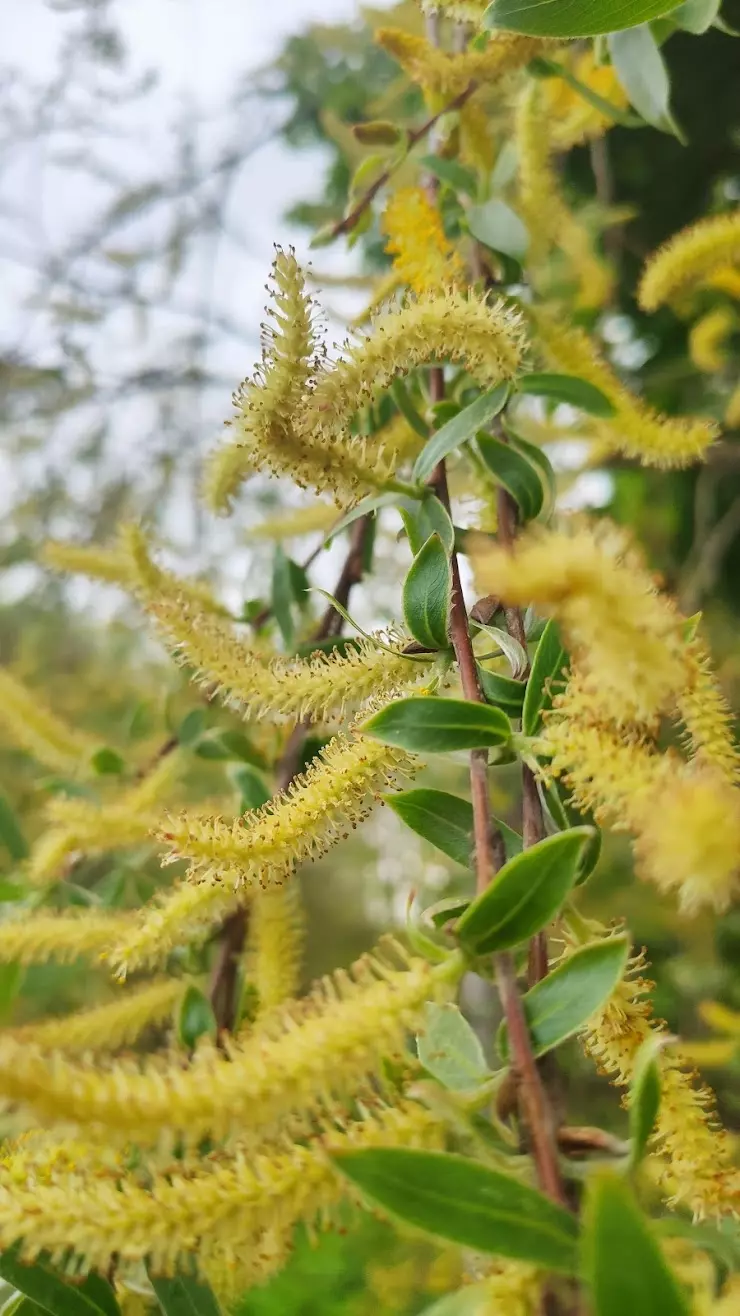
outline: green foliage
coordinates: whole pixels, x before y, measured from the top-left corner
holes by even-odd
[[[364,733],[384,742],[413,752],[440,753],[482,747],[496,747],[504,744],[511,738],[511,728],[508,719],[500,710],[483,704],[472,704],[456,699],[411,697],[389,705],[363,724]]]
[[[625,1181],[614,1174],[604,1174],[592,1180],[587,1198],[583,1241],[584,1267],[592,1289],[596,1316],[620,1316],[627,1310],[638,1316],[652,1316],[657,1312],[670,1316],[689,1316],[690,1308],[687,1297],[662,1257],[659,1245]]]
[[[484,21],[490,26],[540,36],[567,38],[592,36],[633,27],[669,13],[677,7],[677,0],[628,0],[627,4],[618,0],[564,0],[556,6],[549,0],[535,0],[534,4],[519,0],[495,0],[486,12]]]
[[[442,650],[449,647],[448,629],[452,582],[451,569],[448,554],[439,536],[435,533],[431,535],[416,555],[403,585],[403,607],[405,623],[414,638],[424,647],[431,650]]]
[[[438,463],[471,439],[481,427],[487,425],[503,408],[506,404],[510,390],[508,384],[503,383],[481,395],[440,427],[428,442],[416,460],[413,473],[417,481],[427,480]]]

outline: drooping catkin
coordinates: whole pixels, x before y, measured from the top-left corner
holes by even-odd
[[[185,857],[190,865],[186,881],[143,908],[134,929],[112,950],[112,962],[121,975],[132,968],[162,962],[176,945],[203,938],[216,923],[245,899],[253,888],[280,884],[291,876],[297,864],[320,856],[365,818],[380,790],[415,771],[414,757],[352,733],[335,737],[290,786],[263,806],[231,822],[218,818],[198,818],[190,814],[168,820],[159,830],[159,839],[170,851],[166,863]]]
[[[171,1017],[176,1004],[184,992],[183,981],[176,978],[163,978],[136,988],[118,991],[118,999],[70,1015],[54,1017],[13,1030],[11,1035],[18,1041],[50,1050],[54,1049],[68,1053],[87,1053],[95,1051],[114,1051],[134,1043],[149,1026],[161,1024]]]
[[[0,1038],[0,1094],[29,1108],[38,1118],[78,1128],[120,1142],[156,1143],[164,1136],[181,1137],[193,1146],[204,1136],[260,1139],[267,1128],[286,1127],[290,1116],[337,1108],[345,1098],[354,1101],[383,1081],[383,1061],[403,1055],[409,1028],[417,1022],[425,1001],[448,996],[463,967],[455,958],[435,969],[393,946],[393,958],[383,949],[318,984],[311,996],[268,1014],[243,1040],[228,1043],[226,1054],[204,1043],[186,1068],[180,1054],[171,1059],[155,1057],[141,1065],[123,1060],[93,1066],[16,1042],[12,1037]]]
[[[653,311],[679,294],[706,280],[726,266],[736,266],[740,261],[740,209],[726,214],[708,217],[674,235],[653,254],[646,263],[638,289],[638,301],[644,311]]]
[[[497,82],[505,75],[522,67],[544,51],[558,48],[553,40],[505,32],[493,33],[483,49],[452,53],[441,50],[423,37],[400,28],[383,27],[374,31],[375,42],[400,65],[411,80],[418,83],[429,97],[452,100],[472,84]]]
[[[0,963],[39,964],[49,961],[70,962],[79,957],[100,958],[107,948],[125,936],[133,925],[133,915],[121,913],[102,912],[93,908],[59,911],[42,910],[31,914],[27,912],[0,921]]]
[[[460,281],[464,273],[462,262],[445,234],[440,214],[435,203],[421,187],[408,187],[398,190],[390,196],[380,223],[386,238],[386,251],[392,256],[394,269],[401,282],[409,287],[418,295],[442,291]]]
[[[54,771],[75,776],[95,774],[91,760],[101,743],[91,735],[70,726],[42,702],[38,694],[7,669],[0,667],[0,724],[15,743],[28,752],[42,764]]]
[[[254,892],[249,909],[249,935],[247,953],[247,976],[257,989],[260,1012],[269,1011],[290,998],[297,996],[300,986],[305,934],[305,923],[299,883],[294,877],[285,884]]]

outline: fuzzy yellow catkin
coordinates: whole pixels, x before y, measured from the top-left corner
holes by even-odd
[[[264,649],[240,637],[230,622],[208,615],[186,598],[163,596],[151,598],[149,608],[178,660],[195,669],[196,679],[220,695],[247,718],[275,721],[327,721],[355,711],[373,694],[384,699],[417,682],[429,669],[429,662],[402,657],[405,640],[396,636],[377,637],[394,651],[390,652],[363,638],[343,653],[319,651],[305,659],[275,656],[267,660]]]
[[[724,418],[724,422],[727,429],[740,429],[740,384],[737,384],[727,402]]]
[[[666,708],[685,683],[686,670],[680,618],[669,597],[660,594],[633,546],[616,526],[603,522],[592,528],[579,523],[572,530],[532,530],[520,537],[512,551],[484,542],[473,554],[478,585],[513,605],[534,605],[547,615],[556,617],[563,630],[564,639],[586,682],[599,689],[604,714],[619,723],[648,721]]]
[[[429,96],[451,100],[464,91],[469,85],[497,81],[506,74],[522,67],[546,49],[556,48],[555,42],[538,37],[525,36],[515,33],[501,32],[491,35],[485,48],[457,53],[449,53],[441,50],[423,37],[399,28],[382,27],[374,32],[374,41],[400,65],[411,80],[417,82]]]
[[[686,645],[685,658],[687,672],[685,686],[678,692],[676,712],[685,730],[686,746],[697,763],[714,767],[731,783],[740,783],[740,752],[734,734],[734,717],[727,701],[718,685],[712,670],[711,659],[703,642],[696,638]]]
[[[386,205],[381,222],[381,228],[386,237],[385,250],[392,256],[394,269],[400,280],[418,295],[441,291],[462,280],[464,273],[463,264],[445,233],[439,211],[435,203],[421,187],[406,187],[392,193]]]
[[[501,1312],[509,1316],[540,1316],[543,1292],[542,1275],[535,1267],[523,1262],[500,1260],[490,1264],[490,1270],[485,1279],[475,1286],[475,1303],[471,1308],[471,1316],[498,1316]]]
[[[708,374],[714,374],[722,371],[728,360],[727,340],[737,325],[737,316],[728,306],[718,306],[702,315],[692,326],[689,332],[688,343],[689,353],[692,363],[701,371]]]
[[[248,540],[258,539],[275,540],[279,541],[301,537],[317,532],[328,530],[337,520],[337,510],[332,504],[314,501],[310,505],[287,510],[275,516],[265,518],[256,524],[248,528],[247,535]]]
[[[100,740],[70,726],[48,708],[39,697],[37,692],[27,686],[6,668],[0,668],[0,724],[15,743],[35,757],[40,763],[56,772],[78,775],[91,775],[94,771],[90,759],[100,747]]]
[[[550,121],[550,139],[554,150],[564,151],[602,136],[615,123],[613,118],[588,100],[563,78],[553,77],[545,81],[542,93],[545,111]],[[611,64],[598,64],[593,50],[589,49],[566,54],[561,61],[577,79],[618,111],[626,110],[628,99]]]
[[[120,546],[111,547],[92,544],[87,545],[50,540],[43,545],[40,554],[40,561],[53,570],[70,574],[78,574],[94,579],[127,587],[131,583],[132,569],[129,557]]]
[[[202,610],[217,615],[228,615],[228,612],[215,596],[206,582],[188,577],[181,577],[161,567],[152,557],[150,544],[142,528],[135,523],[127,522],[119,527],[119,540],[131,563],[131,590],[144,605],[149,598],[160,594],[171,595],[177,594],[188,599]]]
[[[614,409],[614,418],[590,420],[590,427],[595,436],[607,449],[636,459],[645,465],[664,467],[684,466],[700,459],[720,432],[714,421],[696,417],[671,417],[663,415],[629,392],[600,353],[594,341],[581,329],[565,326],[561,318],[539,311],[534,315],[538,331],[537,343],[547,366],[557,371],[578,376],[597,387],[610,401]]]
[[[290,1117],[339,1108],[344,1098],[357,1101],[367,1085],[383,1085],[384,1062],[404,1055],[409,1030],[417,1026],[425,1002],[449,997],[463,968],[456,957],[435,968],[393,946],[393,961],[383,949],[318,984],[311,996],[269,1013],[243,1041],[226,1042],[226,1053],[204,1043],[185,1067],[181,1058],[152,1057],[141,1065],[125,1060],[89,1064],[0,1037],[0,1094],[32,1111],[38,1118],[81,1129],[109,1140],[158,1144],[163,1137],[182,1138],[193,1146],[205,1135],[218,1139],[231,1134],[247,1140],[263,1137],[265,1128],[288,1128]]]
[[[122,974],[132,968],[163,961],[176,945],[201,938],[226,914],[242,902],[251,889],[278,884],[290,877],[298,863],[318,857],[347,835],[367,816],[380,791],[414,772],[417,761],[413,756],[352,733],[335,737],[289,787],[263,806],[232,822],[217,818],[199,819],[187,814],[169,821],[160,829],[159,838],[170,850],[168,862],[185,857],[190,863],[187,880],[143,908],[133,929],[111,952],[112,965]]]
[[[740,1171],[732,1163],[732,1149],[729,1137],[718,1123],[714,1110],[714,1095],[682,1061],[679,1049],[672,1046],[658,1051],[662,1095],[651,1146],[656,1158],[660,1186],[673,1205],[686,1207],[696,1218],[735,1214],[740,1206]],[[667,1033],[663,1022],[653,1020],[649,993],[652,985],[644,978],[645,956],[641,954],[632,959],[627,972],[606,1005],[592,1016],[581,1035],[585,1050],[617,1087],[628,1087],[633,1077],[637,1054],[647,1038],[659,1038]],[[618,932],[593,923],[591,928],[600,939]]]
[[[99,1006],[66,1016],[55,1017],[12,1030],[12,1035],[16,1040],[48,1049],[56,1049],[68,1053],[86,1053],[94,1051],[113,1051],[132,1044],[150,1025],[161,1024],[171,1017],[175,1006],[184,991],[182,980],[167,978],[148,983],[136,989],[118,991],[118,998]]]
[[[348,1190],[328,1153],[378,1146],[440,1147],[445,1135],[439,1121],[419,1104],[406,1100],[396,1106],[382,1107],[304,1144],[218,1152],[195,1162],[173,1162],[168,1173],[155,1173],[146,1187],[131,1177],[87,1176],[83,1182],[71,1174],[47,1185],[33,1182],[7,1184],[0,1170],[0,1237],[3,1247],[21,1241],[23,1259],[32,1260],[43,1251],[58,1263],[72,1247],[87,1269],[107,1270],[113,1258],[124,1264],[145,1259],[154,1274],[175,1274],[183,1260],[195,1260],[200,1273],[224,1291],[231,1271],[243,1286],[263,1281],[289,1258],[292,1229],[299,1220],[309,1225],[323,1218]],[[269,1246],[279,1238],[281,1247]]]
[[[59,796],[52,798],[47,807],[46,816],[49,826],[34,845],[25,870],[32,885],[44,885],[60,879],[64,874],[64,863],[75,853],[97,854],[148,843],[161,817],[161,811],[156,808],[171,792],[171,788],[182,770],[183,754],[175,750],[164,757],[136,783],[120,793],[118,797],[100,804],[81,798]]]
[[[552,159],[551,119],[547,112],[542,89],[536,79],[529,79],[518,101],[515,124],[515,135],[519,159],[519,207],[528,229],[530,240],[530,258],[535,269],[543,264],[552,247],[563,253],[578,283],[577,305],[585,309],[599,307],[607,301],[613,285],[613,277],[607,266],[595,253],[590,236],[564,202]]]
[[[674,235],[647,260],[638,288],[638,301],[642,309],[649,312],[671,300],[675,295],[709,279],[713,274],[727,266],[736,266],[740,261],[740,208],[730,213],[708,217]]]
[[[120,940],[132,927],[132,916],[128,914],[103,912],[90,908],[77,911],[40,911],[32,914],[26,911],[21,915],[0,921],[0,963],[40,964],[51,960],[64,963],[80,957],[98,958],[108,946]]]
[[[295,878],[282,885],[255,892],[249,906],[249,934],[247,952],[247,975],[257,989],[260,1011],[269,1011],[286,1000],[297,995],[300,985],[305,935],[305,923],[299,883]]]

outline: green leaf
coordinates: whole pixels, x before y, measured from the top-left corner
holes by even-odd
[[[523,682],[501,674],[488,671],[478,665],[478,674],[482,689],[487,701],[500,708],[510,717],[517,717],[521,716],[526,687]]]
[[[686,0],[671,13],[672,20],[681,28],[693,34],[699,35],[708,30],[718,17],[721,4],[721,0]]]
[[[453,551],[455,535],[454,528],[449,515],[440,500],[431,493],[418,502],[409,502],[406,506],[402,506],[400,510],[412,552],[417,555],[432,533],[437,534],[449,555]]]
[[[600,418],[611,418],[615,413],[614,406],[608,397],[593,384],[576,376],[567,374],[542,372],[533,373],[520,376],[516,385],[518,392],[526,395],[545,396],[559,403],[565,403]]]
[[[484,892],[472,902],[457,924],[456,934],[463,948],[475,955],[487,954],[520,944],[542,929],[554,918],[576,881],[581,855],[590,838],[591,829],[582,827],[548,837],[507,862]]]
[[[271,793],[260,773],[252,765],[240,765],[230,770],[230,777],[240,797],[239,808],[242,813],[261,807],[271,797]]]
[[[426,170],[455,191],[460,191],[472,197],[477,195],[477,179],[475,173],[461,165],[456,161],[433,154],[428,154],[420,158],[418,163]]]
[[[528,663],[528,656],[525,648],[517,639],[501,628],[494,626],[477,623],[482,631],[492,639],[509,662],[514,678],[517,679],[526,670]]]
[[[556,493],[556,476],[550,461],[544,451],[535,444],[524,439],[510,427],[506,419],[503,419],[503,428],[511,447],[528,459],[533,467],[539,472],[545,493],[544,506],[545,511],[549,514],[555,501]]]
[[[410,396],[405,383],[401,378],[396,378],[390,386],[390,394],[398,410],[418,435],[426,440],[429,436],[430,427],[416,408]]]
[[[16,962],[0,965],[0,1020],[4,1019],[9,1012],[21,988],[24,978],[24,967]]]
[[[649,1223],[640,1210],[628,1182],[618,1175],[604,1173],[593,1178],[589,1183],[584,1218],[583,1251],[584,1270],[592,1292],[595,1316],[681,1316],[690,1316],[690,1304],[678,1281],[667,1265]]]
[[[452,584],[452,577],[450,561],[440,537],[435,533],[428,539],[414,559],[405,579],[403,587],[403,612],[406,625],[412,636],[425,648],[443,650],[449,647],[448,629]]]
[[[400,139],[400,130],[396,125],[386,120],[375,120],[353,124],[352,132],[356,139],[364,145],[371,145],[394,146]]]
[[[602,835],[590,813],[583,813],[570,803],[567,797],[567,790],[560,781],[552,781],[544,792],[544,799],[549,815],[560,831],[585,825],[591,827],[592,839],[584,851],[576,884],[581,885],[586,881],[595,868],[600,856],[602,847]]]
[[[271,596],[271,609],[280,631],[286,648],[290,649],[293,645],[295,633],[292,613],[293,587],[289,560],[282,547],[278,544],[275,550],[273,562]]]
[[[629,1108],[631,1147],[630,1161],[633,1166],[638,1165],[644,1154],[658,1114],[661,1098],[661,1076],[658,1058],[662,1040],[659,1035],[647,1038],[640,1048],[635,1059],[630,1087]]]
[[[184,746],[193,746],[203,734],[208,724],[208,714],[204,708],[194,708],[187,713],[177,728],[176,737],[180,744]]]
[[[467,212],[468,227],[473,237],[486,246],[520,261],[524,258],[529,246],[529,236],[526,226],[515,211],[499,198],[495,197],[481,205],[470,207]]]
[[[509,393],[509,384],[504,382],[480,396],[446,423],[431,437],[418,457],[413,470],[413,479],[421,483],[429,477],[438,463],[452,452],[472,438],[478,430],[485,427],[505,406]]]
[[[165,1316],[220,1316],[219,1305],[210,1287],[188,1276],[179,1276],[175,1278],[167,1278],[154,1275],[149,1271],[149,1278],[159,1305]]]
[[[327,533],[325,541],[327,545],[352,523],[360,518],[385,507],[398,505],[403,497],[399,492],[387,491],[382,493],[369,495],[364,498],[346,513]]]
[[[568,1274],[576,1273],[578,1226],[574,1217],[533,1189],[515,1179],[458,1155],[400,1149],[379,1148],[341,1154],[333,1158],[340,1169],[366,1196],[404,1222],[476,1251],[527,1261],[544,1268]]]
[[[479,1316],[479,1312],[486,1310],[486,1301],[489,1296],[490,1288],[485,1280],[479,1283],[466,1285],[453,1293],[449,1293],[425,1309],[419,1316]]]
[[[108,747],[102,747],[91,756],[91,764],[98,775],[120,775],[125,769],[125,761],[119,753]]]
[[[556,623],[551,619],[545,627],[537,647],[526,689],[522,713],[522,733],[529,737],[537,735],[543,725],[543,715],[552,705],[553,697],[564,684],[563,670],[569,665],[569,656],[562,643]]]
[[[18,1260],[16,1247],[0,1255],[0,1277],[52,1316],[97,1316],[106,1315],[105,1311],[89,1296],[64,1280],[52,1270],[41,1263],[23,1264]]]
[[[77,1290],[84,1293],[87,1297],[101,1309],[105,1316],[120,1316],[120,1308],[113,1289],[109,1282],[96,1272],[90,1272],[81,1283],[76,1285]]]
[[[629,943],[627,937],[619,936],[586,945],[575,952],[550,974],[523,996],[522,1000],[535,1055],[541,1056],[577,1032],[589,1018],[611,995],[623,975],[629,955]],[[508,1061],[508,1039],[505,1024],[499,1031],[497,1044],[503,1059]]]
[[[382,797],[408,827],[462,866],[468,868],[472,866],[473,846],[473,812],[471,803],[465,799],[436,789],[420,788],[386,795]],[[501,831],[509,858],[522,850],[522,837],[500,819],[494,819],[496,825]]]
[[[16,814],[10,803],[4,795],[0,793],[0,840],[14,861],[19,862],[25,859],[29,853],[29,848]]]
[[[498,437],[480,432],[477,436],[477,446],[484,463],[496,481],[509,492],[518,504],[523,521],[535,519],[543,507],[545,492],[540,473],[522,453]]]
[[[0,903],[13,902],[23,899],[28,894],[24,887],[0,878]]]
[[[455,1004],[438,1004],[429,1002],[426,1006],[423,1030],[417,1036],[417,1051],[419,1059],[424,1068],[446,1088],[453,1091],[465,1091],[476,1087],[491,1077],[481,1044],[475,1032]]]
[[[566,65],[537,56],[527,67],[531,75],[544,78],[559,77],[585,100],[606,117],[612,121],[626,127],[637,127],[642,125],[642,120],[637,116],[626,112],[597,93],[590,87],[575,76]]]
[[[202,1036],[209,1035],[215,1038],[217,1031],[216,1019],[210,1002],[203,992],[193,984],[188,984],[179,1009],[177,1021],[177,1036],[180,1044],[191,1051]]]
[[[463,700],[429,697],[411,697],[390,703],[359,727],[360,731],[383,742],[414,752],[427,753],[441,753],[476,748],[494,747],[507,743],[511,737],[511,728],[508,719],[500,710],[485,704]]]
[[[262,768],[266,764],[263,756],[242,732],[226,728],[214,728],[202,735],[193,747],[193,751],[198,757],[211,761],[240,760]]]
[[[503,29],[530,35],[561,38],[584,37],[603,34],[633,27],[661,16],[676,8],[676,0],[494,0],[483,16],[485,27]]]
[[[631,103],[647,123],[678,136],[678,132],[670,111],[670,82],[664,59],[649,25],[645,24],[623,32],[617,32],[609,37],[609,49],[615,72]]]

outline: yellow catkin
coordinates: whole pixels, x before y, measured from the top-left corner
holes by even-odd
[[[690,912],[707,905],[717,910],[724,910],[740,893],[740,789],[729,784],[725,776],[714,768],[697,764],[688,766],[661,782],[654,792],[641,802],[641,812],[635,811],[635,852],[639,873],[656,884],[661,890],[676,894],[683,909]]]
[[[567,150],[603,135],[614,123],[614,119],[592,104],[578,91],[561,78],[554,77],[546,80],[543,89],[543,104],[550,121],[551,144],[555,150]],[[624,110],[628,104],[628,99],[611,64],[597,64],[593,49],[576,51],[565,61],[575,77],[617,110]]]
[[[640,306],[644,311],[653,311],[670,300],[679,292],[684,292],[699,283],[705,282],[715,273],[727,266],[736,266],[740,260],[740,209],[727,214],[708,217],[674,235],[650,257],[645,266],[637,293]]]
[[[247,974],[257,989],[261,1011],[269,1011],[291,997],[297,996],[300,987],[305,935],[305,924],[299,882],[294,879],[281,886],[255,892],[249,907],[249,938],[247,956]]]
[[[63,878],[65,863],[75,853],[97,854],[149,843],[162,814],[157,807],[167,798],[182,769],[183,755],[175,751],[164,757],[137,782],[111,801],[99,804],[75,797],[55,796],[47,806],[46,816],[49,826],[33,847],[26,869],[30,881],[35,885],[45,885]]]
[[[713,1095],[683,1063],[678,1048],[661,1049],[657,1056],[661,1074],[662,1096],[651,1146],[656,1156],[660,1185],[672,1204],[686,1207],[697,1217],[735,1213],[740,1205],[740,1172],[732,1164],[731,1141],[715,1119]],[[606,1005],[591,1018],[581,1036],[586,1051],[616,1086],[627,1088],[634,1073],[635,1060],[642,1044],[649,1038],[663,1036],[667,1030],[662,1022],[653,1020],[649,992],[652,985],[644,977],[644,954],[632,960],[629,970]],[[607,929],[593,924],[598,936],[612,935]]]
[[[68,911],[60,912],[43,911],[32,914],[26,912],[0,922],[0,963],[38,964],[51,960],[69,962],[79,957],[98,958],[109,945],[121,939],[132,926],[132,915],[105,913],[89,908],[76,912]]]
[[[633,547],[619,529],[604,522],[592,528],[578,523],[571,534],[563,530],[531,531],[521,537],[512,552],[500,547],[482,546],[474,555],[477,581],[482,588],[516,605],[532,604],[559,621],[569,650],[587,682],[599,689],[605,714],[620,723],[648,721],[665,708],[685,683],[685,659],[679,616],[668,596],[661,595]]]
[[[293,1228],[299,1220],[309,1224],[322,1220],[348,1189],[327,1153],[378,1146],[440,1147],[445,1135],[439,1121],[419,1104],[405,1100],[395,1107],[384,1107],[301,1145],[217,1152],[196,1162],[173,1162],[168,1173],[156,1173],[146,1188],[129,1176],[93,1175],[81,1182],[71,1173],[49,1185],[27,1181],[6,1186],[0,1173],[0,1239],[5,1247],[22,1240],[22,1256],[30,1260],[47,1251],[52,1261],[61,1261],[71,1246],[87,1267],[107,1271],[113,1258],[122,1265],[145,1259],[156,1274],[175,1274],[181,1262],[195,1260],[202,1275],[220,1279],[219,1288],[228,1287],[229,1271],[243,1284],[263,1281],[287,1260]],[[282,1247],[270,1246],[278,1238]]]
[[[728,1278],[723,1288],[720,1296],[710,1308],[711,1316],[735,1316],[740,1309],[740,1276],[735,1275]]]
[[[706,280],[706,286],[726,294],[736,300],[740,300],[740,270],[732,266],[723,266],[712,273]]]
[[[100,747],[100,742],[93,737],[70,726],[49,709],[40,699],[37,693],[26,685],[6,668],[0,668],[0,724],[15,743],[31,754],[44,766],[61,773],[89,775],[94,772],[90,759]]]
[[[417,1025],[426,1001],[448,996],[463,966],[455,959],[435,969],[393,947],[393,958],[405,967],[395,967],[386,950],[364,958],[349,971],[341,971],[317,985],[311,997],[273,1011],[240,1042],[228,1042],[226,1055],[214,1046],[202,1044],[187,1067],[181,1058],[153,1057],[140,1065],[131,1060],[101,1061],[95,1066],[17,1042],[9,1036],[0,1038],[0,1094],[33,1111],[37,1118],[87,1130],[108,1140],[158,1143],[165,1129],[172,1138],[180,1136],[193,1145],[206,1135],[218,1139],[230,1134],[245,1138],[261,1136],[260,1130],[283,1127],[290,1117],[337,1107],[343,1099],[357,1100],[367,1084],[382,1084],[385,1061],[404,1056],[409,1029]]]
[[[158,835],[169,851],[169,862],[184,857],[190,862],[187,880],[143,908],[132,931],[112,952],[112,960],[119,972],[146,964],[161,962],[177,944],[204,937],[216,921],[241,903],[252,889],[279,884],[291,876],[297,863],[317,858],[342,839],[366,817],[381,790],[414,771],[417,761],[411,756],[355,734],[336,736],[289,787],[262,807],[232,822],[217,818],[199,819],[187,814],[167,822]]]
[[[560,318],[540,312],[536,316],[539,343],[546,365],[560,372],[576,375],[599,388],[611,402],[615,413],[613,418],[589,420],[590,429],[607,449],[637,459],[645,465],[664,467],[684,466],[700,459],[719,433],[716,422],[701,418],[664,416],[628,392],[593,341],[583,330],[565,326]]]
[[[727,402],[724,419],[725,426],[729,429],[740,429],[740,383],[735,388]]]
[[[70,1053],[85,1053],[91,1051],[112,1051],[133,1044],[148,1026],[164,1023],[170,1017],[184,990],[182,980],[168,978],[149,983],[137,989],[125,990],[119,989],[119,998],[100,1006],[67,1016],[56,1017],[13,1030],[12,1034],[17,1040],[48,1049],[54,1049]]]
[[[218,615],[230,615],[215,596],[207,583],[197,579],[177,576],[154,561],[148,539],[140,526],[129,522],[119,527],[119,540],[131,563],[131,590],[144,605],[149,598],[163,594],[170,596],[176,594],[186,598],[203,610]]]
[[[337,520],[337,509],[331,504],[316,501],[307,506],[287,510],[277,516],[265,518],[247,530],[247,539],[283,540],[302,537],[306,535],[328,530]]]
[[[469,85],[497,81],[506,74],[520,68],[546,49],[556,48],[556,43],[541,38],[502,32],[492,35],[484,49],[451,54],[439,49],[423,37],[398,28],[384,28],[374,32],[374,39],[403,69],[410,79],[416,82],[431,96],[452,99],[465,90]]]
[[[577,305],[585,309],[600,307],[608,300],[614,280],[605,262],[596,254],[589,234],[564,202],[552,159],[551,122],[544,102],[542,89],[536,79],[530,79],[519,99],[516,116],[515,132],[519,158],[519,208],[528,228],[530,239],[530,256],[535,268],[542,265],[553,247],[564,255],[578,284]]]
[[[382,230],[386,236],[386,251],[392,256],[394,268],[400,280],[419,295],[443,290],[461,280],[464,272],[462,262],[445,234],[438,207],[421,187],[407,187],[394,192],[387,202],[381,223]]]
[[[126,587],[130,584],[132,573],[131,563],[126,553],[118,546],[83,545],[69,542],[47,541],[41,549],[40,561],[53,570],[70,574],[80,574],[93,579],[116,584]]]
[[[509,1316],[538,1316],[542,1309],[542,1276],[534,1267],[522,1262],[500,1260],[492,1263],[488,1275],[474,1288],[475,1302],[470,1308],[471,1316],[499,1316],[502,1312]]]
[[[275,656],[268,660],[263,649],[242,638],[228,621],[208,615],[186,598],[161,596],[150,601],[149,608],[180,661],[195,669],[197,679],[250,719],[265,719],[278,722],[299,720],[326,721],[357,710],[371,695],[386,698],[417,682],[429,669],[428,662],[404,658],[401,653],[406,641],[392,636],[377,637],[394,650],[390,652],[362,638],[344,653],[319,651],[305,660]]]
[[[702,315],[691,327],[688,340],[689,354],[692,362],[698,370],[708,374],[714,374],[722,371],[728,360],[727,341],[737,325],[737,316],[728,306],[718,306]]]
[[[677,699],[677,714],[685,730],[689,751],[698,763],[713,766],[732,783],[740,783],[740,753],[733,733],[734,721],[733,714],[713,674],[710,657],[702,641],[695,639],[686,646],[687,680]]]

